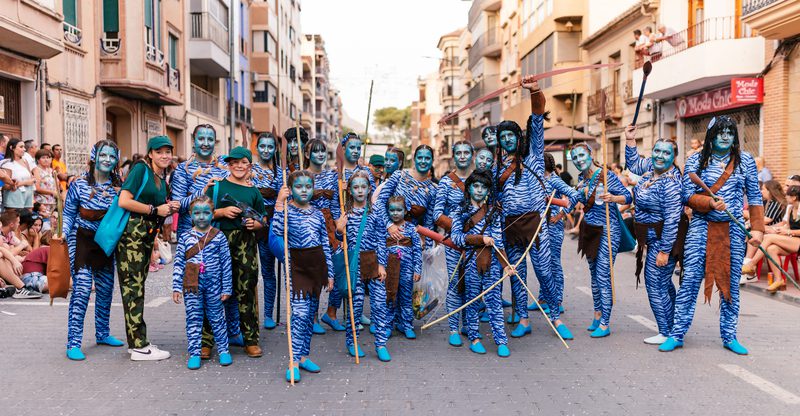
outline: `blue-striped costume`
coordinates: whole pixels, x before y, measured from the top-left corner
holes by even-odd
[[[434,205],[437,189],[437,185],[429,179],[422,181],[418,181],[412,177],[410,173],[404,170],[398,170],[383,184],[375,205],[387,229],[392,223],[389,218],[387,205],[389,198],[396,195],[400,195],[405,198],[407,215],[406,218],[410,221],[412,230],[417,224],[433,230],[434,223],[433,216]],[[421,213],[417,218],[411,212],[414,206],[421,207],[415,209],[424,209],[424,213]]]
[[[565,208],[551,205],[550,214],[550,218],[560,216],[559,220],[554,223],[548,221],[548,236],[550,241],[551,265],[551,271],[554,281],[556,293],[556,298],[560,304],[563,300],[564,286],[564,277],[561,256],[564,237],[564,218],[571,210],[578,200],[579,196],[578,192],[568,185],[556,173],[551,173],[544,178],[548,196],[555,190],[554,198],[559,198],[568,197],[570,206]],[[544,294],[540,286],[539,297],[540,302],[544,300]]]
[[[361,252],[374,251],[379,265],[386,267],[387,262],[385,245],[386,231],[374,209],[367,214],[365,227],[361,238],[360,247]],[[370,285],[372,319],[376,327],[375,340],[376,347],[385,346],[386,340],[385,338],[379,346],[379,337],[386,337],[386,331],[389,327],[385,294],[385,286],[376,279],[369,279],[366,283]],[[347,215],[347,224],[346,228],[348,249],[352,252],[355,248],[358,233],[365,208],[353,208]],[[360,335],[358,328],[363,311],[364,301],[364,278],[359,269],[359,277],[353,290],[353,308],[356,325],[356,335]],[[346,343],[348,347],[353,346],[353,336],[350,321],[350,313],[345,313]],[[377,299],[382,292],[382,301]]]
[[[693,209],[693,213],[686,239],[683,264],[684,276],[675,301],[675,319],[670,336],[681,342],[692,323],[699,287],[705,275],[708,223],[713,222],[727,223],[730,237],[730,302],[720,295],[720,332],[723,343],[729,343],[736,339],[739,309],[739,286],[738,282],[746,249],[745,234],[723,211],[700,212],[692,203],[691,198],[703,190],[689,179],[689,173],[698,173],[701,153],[689,157],[685,166],[683,184],[683,201]],[[745,196],[750,207],[761,207],[763,203],[757,179],[757,171],[755,161],[749,153],[741,152],[741,163],[715,194],[723,199],[729,211],[743,224],[743,209]],[[699,174],[701,180],[710,188],[723,173],[725,166],[710,161],[708,166]],[[721,245],[714,246],[711,242],[713,248],[723,250]]]
[[[422,256],[421,239],[411,222],[405,222],[401,230],[402,234],[410,240],[410,246],[399,245],[397,240],[385,233],[386,253],[387,257],[392,254],[398,255],[400,262],[400,274],[398,291],[394,302],[389,302],[389,321],[391,326],[392,318],[398,330],[403,331],[412,330],[414,317],[412,303],[413,288],[414,282],[412,277],[416,274],[421,274],[422,262]],[[376,330],[376,335],[380,332]]]
[[[209,180],[216,177],[221,178],[227,177],[229,173],[224,167],[224,163],[204,163],[193,159],[180,163],[172,175],[172,179],[170,184],[171,192],[170,199],[174,201],[180,201],[180,206],[177,230],[177,235],[180,236],[192,227],[191,217],[189,206],[194,199],[201,195]]]
[[[321,246],[325,254],[329,280],[334,278],[334,268],[323,215],[318,209],[312,207],[301,209],[291,204],[287,204],[288,214],[288,241],[290,249],[316,247]],[[295,362],[299,362],[303,356],[309,356],[314,316],[319,304],[319,298],[308,294],[297,296],[293,294],[291,300],[291,323],[293,358]],[[282,238],[284,234],[284,216],[283,211],[276,211],[272,221],[272,232]]]
[[[343,168],[344,178],[344,184],[346,185],[353,173],[360,171],[364,171],[368,174],[368,178],[370,186],[370,192],[374,192],[376,188],[376,181],[369,168],[366,166],[357,165],[354,169]]]
[[[434,222],[449,232],[451,231],[443,217],[447,217],[453,220],[452,216],[464,199],[464,179],[453,174],[442,177],[437,187],[437,191],[433,211]],[[446,297],[446,308],[449,313],[460,307],[465,301],[466,292],[459,293],[459,283],[460,277],[454,274],[456,268],[461,257],[461,252],[446,246],[445,248],[447,271],[449,280]],[[451,332],[457,332],[459,328],[459,316],[456,314],[448,318],[448,324]],[[465,312],[461,312],[462,321],[466,324],[465,317]],[[451,177],[455,175],[456,181]]]
[[[232,272],[231,257],[226,237],[222,232],[218,232],[214,238],[206,241],[204,248],[190,259],[186,259],[186,252],[199,241],[205,238],[207,234],[191,229],[180,236],[175,254],[174,261],[172,291],[183,293],[186,313],[186,330],[189,356],[200,356],[204,318],[208,321],[213,332],[215,343],[220,354],[229,352],[228,338],[225,314],[221,295],[232,295]],[[187,262],[200,265],[200,272],[198,276],[198,287],[196,293],[184,291],[184,274]]]
[[[591,177],[585,177],[583,173],[579,174],[577,189],[580,195],[580,201],[585,205],[583,225],[598,227],[600,235],[596,258],[591,258],[587,254],[587,259],[591,275],[591,286],[595,312],[601,312],[600,325],[605,327],[609,326],[612,308],[611,268],[619,247],[621,235],[621,224],[616,215],[618,204],[605,202],[598,197],[592,198],[594,194],[608,193],[625,197],[625,204],[631,204],[632,196],[613,172],[608,171],[608,185],[602,193],[603,184],[597,185],[602,179],[603,174],[600,167],[595,167],[595,172],[600,171],[590,185]],[[608,204],[610,215],[612,264],[609,264],[609,247],[607,238],[605,204]],[[590,198],[595,200],[593,205],[587,209]]]
[[[268,247],[268,242],[266,238],[258,238],[258,244],[259,256],[263,286],[264,305],[263,310],[265,320],[272,317],[275,303],[277,287],[277,280],[275,270],[275,258],[270,251]],[[283,170],[279,168],[275,170],[264,168],[258,163],[252,164],[252,183],[261,193],[263,197],[265,207],[270,221],[274,208],[276,197],[271,195],[274,192],[276,196],[282,186],[283,176]],[[268,222],[264,227],[266,231],[269,227]]]
[[[503,165],[495,177],[502,178],[508,169],[512,171],[503,184],[498,184],[498,199],[501,203],[504,219],[504,241],[510,263],[515,264],[520,260],[525,252],[530,236],[526,238],[525,244],[510,244],[509,237],[516,233],[508,227],[517,221],[508,217],[535,214],[544,220],[547,195],[546,185],[542,185],[538,179],[544,180],[544,140],[543,115],[531,114],[528,120],[527,127],[528,136],[527,141],[519,139],[520,144],[529,143],[529,152],[522,162],[525,166],[520,167],[520,181],[516,184],[516,175],[513,171],[515,163],[514,157],[506,156]],[[551,272],[551,254],[548,223],[542,219],[537,241],[531,245],[529,256],[536,274],[544,300],[551,305],[558,305],[555,282]],[[517,277],[512,277],[512,291],[516,304],[516,313],[522,319],[528,319],[528,293]],[[517,269],[518,276],[527,283],[527,270],[526,263],[522,262]],[[560,313],[558,307],[550,309],[550,319],[554,321],[559,319]]]
[[[114,283],[113,261],[109,266],[96,271],[87,265],[76,269],[75,260],[78,228],[95,233],[101,220],[91,221],[84,218],[79,212],[81,208],[91,210],[106,211],[109,207],[118,192],[113,188],[110,180],[102,184],[97,184],[93,187],[89,185],[85,174],[70,184],[64,205],[63,216],[63,231],[67,239],[72,271],[72,292],[69,303],[68,332],[67,348],[81,348],[84,320],[90,297],[93,281],[95,286],[95,319],[96,339],[101,340],[109,336],[109,319]]]
[[[663,223],[659,234],[654,226],[647,226],[647,252],[644,268],[645,285],[648,295],[650,305],[657,323],[659,334],[667,336],[671,333],[674,316],[674,305],[676,293],[672,278],[677,259],[671,255],[666,266],[659,267],[655,264],[658,252],[671,253],[677,237],[680,218],[683,211],[682,190],[682,174],[674,165],[667,171],[655,178],[651,159],[639,157],[636,147],[626,145],[626,167],[633,173],[642,177],[633,191],[637,227],[647,224]]]
[[[492,247],[481,245],[469,240],[469,236],[482,238],[482,236],[490,237],[494,240],[496,249],[504,251],[501,214],[493,209],[469,229],[464,230],[465,223],[480,209],[470,205],[469,210],[464,212],[460,207],[453,214],[452,239],[455,244],[465,249],[465,271],[466,299],[472,299],[503,277],[503,268],[497,254]],[[499,285],[483,296],[492,330],[494,341],[497,345],[504,345],[509,342],[505,331],[500,287]],[[467,308],[466,317],[467,335],[470,341],[474,341],[479,338],[479,331],[478,312],[480,307],[477,302],[472,304]],[[483,273],[479,272],[477,259],[479,251],[490,250],[491,262],[489,270]],[[487,227],[487,221],[491,221]]]
[[[310,203],[314,207],[323,212],[323,214],[331,216],[333,220],[338,219],[341,213],[338,196],[338,173],[334,170],[326,169],[314,176],[314,196]],[[334,290],[328,293],[328,305],[338,309],[342,303],[342,298],[338,291]],[[317,310],[313,311],[316,317]]]

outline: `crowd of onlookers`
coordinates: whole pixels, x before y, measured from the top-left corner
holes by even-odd
[[[678,48],[684,41],[683,37],[672,29],[660,24],[655,33],[649,25],[642,30],[636,28],[633,32],[635,42],[634,46],[635,58],[635,67],[641,67],[645,60],[655,61],[659,60],[667,45],[671,48]]]

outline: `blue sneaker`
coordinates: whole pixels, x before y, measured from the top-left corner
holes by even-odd
[[[293,373],[295,382],[299,382],[301,379],[301,375],[299,370],[296,366],[292,368],[288,369],[287,368],[285,378],[287,382],[291,382],[292,374]]]
[[[559,306],[559,311],[560,313],[564,313],[565,311],[565,309],[563,305],[564,304],[560,305]]]
[[[335,331],[345,331],[345,327],[336,319],[334,319],[330,318],[327,314],[323,314],[321,318],[321,321],[326,324],[332,329]]]
[[[277,325],[276,322],[271,318],[268,317],[264,319],[263,327],[266,329],[270,330],[276,328]]]
[[[503,358],[511,356],[510,355],[510,351],[507,345],[503,344],[498,346],[497,354],[498,356]]]
[[[108,335],[108,336],[102,339],[97,339],[96,343],[99,345],[105,345],[115,347],[120,347],[125,345],[124,343],[113,336],[112,335]]]
[[[388,362],[391,361],[391,357],[386,347],[377,347],[376,350],[377,355],[380,361],[384,362]]]
[[[517,313],[513,312],[515,313],[510,314],[507,319],[506,322],[510,324],[520,323],[520,317]]]
[[[544,312],[545,314],[549,314],[550,310],[549,305],[543,302],[540,302],[539,305],[541,307],[537,307],[536,303],[535,302],[529,305],[528,305],[527,309],[530,311],[535,311],[541,308]]]
[[[454,332],[450,334],[449,339],[449,343],[451,346],[458,347],[462,346],[462,341],[461,337],[458,332]]]
[[[196,370],[200,368],[201,366],[201,360],[200,356],[190,356],[187,362],[187,368],[190,370]]]
[[[748,355],[748,350],[735,339],[730,342],[726,343],[723,343],[724,348],[725,348],[739,355]]]
[[[305,360],[300,362],[299,364],[299,368],[312,373],[319,373],[322,369],[316,364],[312,361],[310,359],[306,358]]]
[[[74,361],[80,361],[85,360],[85,356],[80,349],[81,348],[74,347],[72,348],[67,349],[66,354],[67,358]]]
[[[666,341],[659,346],[659,351],[664,352],[669,352],[673,351],[678,348],[682,348],[684,344],[683,341],[679,341],[673,337],[669,337]]]
[[[490,318],[488,312],[484,311],[480,316],[480,322],[482,322],[486,323],[490,322]]]
[[[387,328],[386,331],[386,335],[387,339],[390,339],[392,336],[393,332],[391,328]]]
[[[593,331],[590,335],[590,337],[595,338],[600,338],[605,337],[610,335],[610,326],[605,329],[603,329],[598,326],[598,328]]]
[[[219,357],[219,362],[221,366],[228,366],[232,364],[232,357],[230,353],[221,353]]]
[[[244,342],[242,334],[240,334],[234,337],[229,337],[229,345],[233,346],[244,347]]]
[[[375,334],[376,330],[376,327],[374,323],[373,323],[369,325],[369,330],[370,334]]]
[[[412,340],[417,338],[417,337],[413,329],[408,329],[404,331],[403,331],[406,338]]]
[[[502,307],[505,308],[509,308],[513,306],[513,303],[510,301],[503,299],[502,302]]]
[[[562,323],[556,327],[556,329],[559,335],[565,340],[572,340],[574,339],[573,335],[566,325]]]
[[[322,335],[326,333],[326,331],[320,324],[315,322],[313,325],[312,330],[312,332],[313,334]]]
[[[470,348],[471,351],[478,354],[486,354],[486,350],[485,348],[480,341],[478,341],[474,343],[471,343]]]
[[[587,326],[587,331],[594,331],[599,327],[600,321],[597,319],[593,319],[591,324],[588,328]]]
[[[371,319],[363,315],[362,315],[360,320],[362,325],[370,325],[372,324]]]
[[[352,346],[348,346],[348,352],[350,356],[355,357],[355,348]],[[358,354],[359,358],[364,357],[365,355],[365,353],[359,347],[358,350]]]
[[[511,337],[519,338],[532,333],[532,329],[530,325],[526,326],[526,325],[519,324],[511,333]]]

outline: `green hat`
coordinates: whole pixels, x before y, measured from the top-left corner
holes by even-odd
[[[385,165],[385,157],[382,155],[376,154],[371,156],[369,160],[369,164],[375,166],[379,166],[381,167]]]
[[[147,146],[147,151],[159,149],[166,146],[171,148],[175,148],[171,141],[167,136],[155,136],[149,139]]]
[[[250,162],[252,162],[252,155],[251,151],[241,146],[239,146],[232,149],[229,153],[223,160],[227,163],[232,160],[236,160],[246,158]]]

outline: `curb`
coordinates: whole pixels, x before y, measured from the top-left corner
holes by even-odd
[[[740,290],[746,291],[748,292],[757,294],[761,296],[776,300],[792,305],[800,307],[800,297],[795,296],[787,294],[783,291],[779,291],[775,293],[771,293],[764,287],[752,284],[745,284],[740,286]]]

